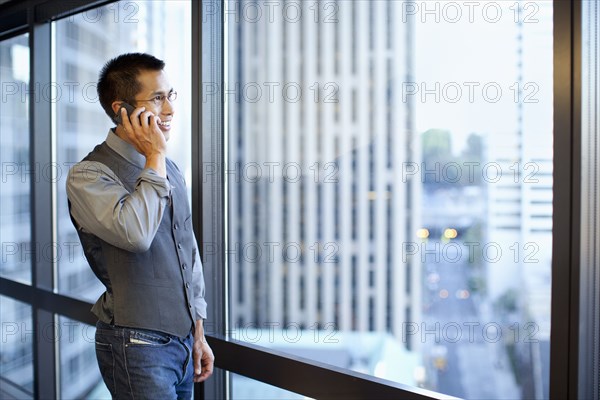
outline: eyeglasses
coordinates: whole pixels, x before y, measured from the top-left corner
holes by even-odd
[[[165,95],[157,95],[150,99],[144,100],[135,100],[135,102],[151,102],[155,104],[153,105],[160,106],[165,103],[165,99],[169,99],[169,102],[173,102],[177,97],[177,93],[176,91],[172,91]]]

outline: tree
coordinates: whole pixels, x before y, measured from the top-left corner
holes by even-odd
[[[430,129],[422,134],[421,138],[422,144],[422,167],[424,171],[441,171],[446,164],[455,160],[452,154],[451,136],[449,131],[438,129]],[[439,173],[431,172],[433,173],[423,173],[424,178],[423,183],[428,190],[434,190],[449,185],[449,182],[445,182],[441,177]]]

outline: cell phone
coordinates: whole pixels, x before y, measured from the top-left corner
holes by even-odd
[[[125,108],[127,112],[127,116],[129,117],[135,109],[133,106],[125,102],[122,102],[116,115],[114,119],[117,124],[121,124],[122,126],[121,108]]]
[[[135,109],[136,108],[126,102],[122,102],[118,112],[114,119],[117,124],[122,124],[121,112],[121,108],[125,108],[127,112],[127,115],[129,118]],[[148,117],[148,121],[146,122],[150,123],[150,121],[151,117]],[[141,120],[140,118],[140,122],[141,124]]]

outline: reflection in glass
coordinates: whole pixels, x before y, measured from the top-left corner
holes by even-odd
[[[33,391],[33,330],[31,306],[0,295],[0,305],[2,321],[2,338],[0,342],[0,386],[7,394],[12,394],[19,398],[31,398]]]
[[[31,266],[33,258],[40,253],[38,248],[32,248],[31,235],[30,185],[34,172],[30,165],[29,116],[29,54],[28,33],[0,42],[0,80],[2,84],[2,95],[0,111],[0,159],[2,163],[0,202],[0,218],[2,250],[2,260],[0,266],[0,274],[4,277],[31,284]]]
[[[113,125],[99,104],[96,91],[96,84],[100,68],[111,58],[126,52],[147,52],[165,61],[167,73],[172,85],[179,94],[175,104],[176,112],[168,151],[189,181],[191,162],[189,151],[191,136],[189,79],[191,64],[190,40],[191,30],[189,19],[191,4],[187,1],[166,1],[136,2],[122,1],[60,20],[53,24],[55,35],[54,55],[55,59],[54,80],[58,88],[55,96],[56,140],[56,161],[60,167],[57,185],[57,218],[58,246],[65,249],[58,261],[58,289],[61,293],[95,302],[104,289],[87,264],[81,245],[69,217],[65,187],[68,168],[83,158],[98,144],[102,142]]]
[[[223,90],[228,112],[228,245],[231,290],[231,335],[243,336],[249,331],[261,337],[259,344],[321,360],[342,367],[460,397],[473,398],[548,398],[552,181],[552,2],[484,2],[473,5],[392,1],[291,2],[279,5],[231,0],[226,18],[228,33],[227,82]],[[334,344],[309,339],[316,333],[321,338],[332,332],[340,341]],[[362,358],[354,353],[361,348],[374,350]],[[284,339],[263,340],[281,331]],[[300,332],[301,340],[290,340],[294,332]]]

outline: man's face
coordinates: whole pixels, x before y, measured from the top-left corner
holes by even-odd
[[[146,111],[150,111],[160,118],[159,127],[168,142],[170,135],[171,123],[174,113],[174,108],[172,103],[166,98],[173,90],[164,71],[142,71],[137,77],[138,82],[140,83],[142,88],[139,93],[135,96],[135,107],[145,107]],[[161,97],[164,101],[160,101]]]

